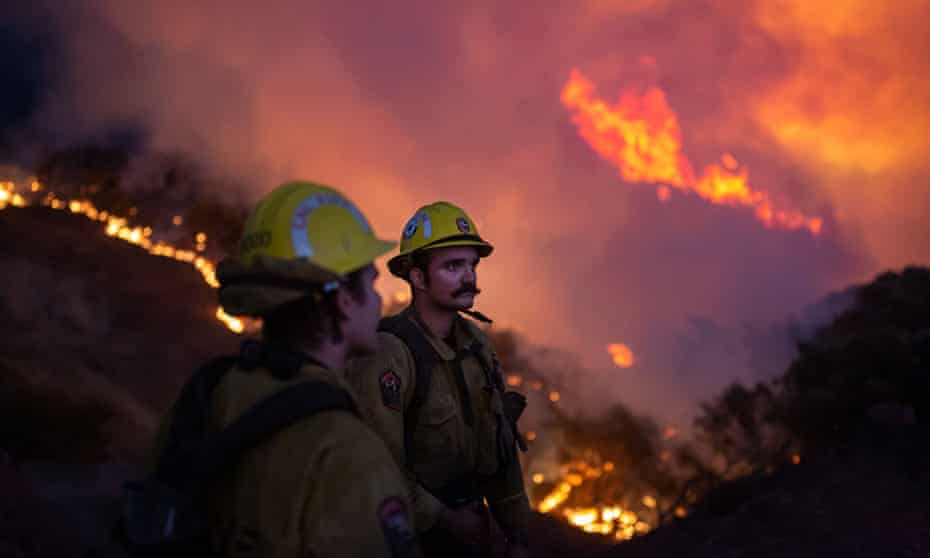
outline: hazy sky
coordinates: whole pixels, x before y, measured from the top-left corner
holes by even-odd
[[[671,416],[735,378],[749,380],[777,372],[786,357],[773,328],[828,293],[888,268],[930,262],[930,193],[926,155],[930,113],[930,2],[892,2],[581,0],[573,2],[422,1],[374,2],[219,2],[93,0],[67,7],[21,9],[5,18],[17,29],[29,29],[60,47],[39,60],[48,81],[22,137],[83,138],[114,122],[142,122],[155,149],[184,149],[207,161],[219,172],[244,179],[256,196],[291,176],[323,181],[345,190],[370,217],[379,234],[395,237],[416,206],[443,198],[463,206],[498,250],[481,268],[479,308],[503,324],[519,328],[532,342],[579,351],[592,371],[578,382],[601,399],[621,398],[639,409]],[[745,209],[716,206],[692,195],[675,194],[662,204],[654,186],[628,183],[582,139],[559,95],[575,68],[595,82],[598,96],[611,103],[623,92],[659,87],[678,120],[683,151],[698,169],[729,152],[744,166],[753,184],[782,206],[824,218],[822,234],[765,228]],[[614,368],[604,345],[621,341],[633,347],[638,363],[628,370]],[[387,293],[401,288],[397,282],[384,280]]]

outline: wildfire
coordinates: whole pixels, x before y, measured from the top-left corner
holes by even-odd
[[[628,368],[634,365],[634,356],[632,350],[626,345],[622,343],[612,343],[607,345],[606,350],[611,355],[615,365],[621,368]]]
[[[612,532],[617,540],[627,540],[632,538],[637,534],[643,534],[649,531],[651,527],[647,522],[640,520],[636,513],[618,506],[605,506],[598,508],[567,508],[562,513],[570,523],[589,533],[595,533],[609,536]]]
[[[217,319],[221,321],[232,331],[236,333],[241,333],[245,330],[245,326],[242,320],[228,315],[223,311],[221,307],[217,307],[216,314]]]
[[[691,162],[681,151],[681,133],[676,113],[669,106],[664,92],[656,87],[650,87],[641,92],[630,90],[623,92],[614,106],[594,96],[594,84],[574,69],[561,94],[561,104],[574,112],[573,120],[582,136],[595,152],[618,168],[623,180],[632,183],[646,183],[659,185],[657,195],[662,202],[670,198],[670,187],[692,192],[714,204],[752,208],[757,219],[767,227],[776,226],[791,230],[805,228],[816,236],[821,232],[823,221],[818,217],[810,217],[793,210],[776,210],[768,194],[754,189],[749,185],[747,172],[731,154],[723,154],[720,164],[711,164],[704,167],[702,176],[698,176]]]
[[[627,540],[639,534],[644,534],[651,529],[650,524],[640,518],[636,512],[615,504],[598,506],[567,507],[561,510],[561,515],[571,524],[589,533],[612,535],[618,540]],[[566,503],[574,490],[589,480],[611,474],[616,468],[610,460],[596,465],[597,456],[591,454],[594,460],[590,463],[585,461],[574,461],[563,467],[561,479],[537,506],[537,510],[547,514],[552,513]],[[658,504],[653,496],[644,496],[643,505],[649,509],[654,509]],[[541,484],[546,480],[542,474],[537,473],[532,476],[533,484]]]
[[[153,230],[149,227],[131,226],[126,219],[98,209],[87,199],[73,199],[66,201],[57,198],[54,193],[48,192],[39,200],[40,204],[55,210],[66,210],[70,212],[104,224],[104,234],[109,237],[119,239],[142,248],[152,255],[169,258],[193,265],[201,275],[206,283],[213,288],[220,287],[215,275],[215,263],[196,254],[205,250],[206,234],[201,232],[196,235],[196,251],[181,249],[161,241],[152,241]],[[10,205],[17,207],[25,207],[31,204],[30,200],[17,192],[14,182],[0,182],[0,210]],[[238,334],[245,332],[246,324],[243,320],[229,316],[218,308],[215,317],[230,330]],[[30,192],[35,193],[40,191],[43,187],[34,179],[30,185]],[[175,224],[180,224],[183,220],[177,215],[173,220]]]

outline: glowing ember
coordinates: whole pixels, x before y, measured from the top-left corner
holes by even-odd
[[[217,307],[216,316],[220,321],[224,322],[231,331],[238,333],[242,333],[245,328],[243,323],[240,319],[230,316],[223,311],[221,307]]]
[[[570,523],[589,533],[596,533],[604,535],[614,534],[615,538],[619,540],[627,540],[638,534],[643,534],[649,531],[650,527],[648,523],[639,520],[635,513],[617,506],[606,506],[599,508],[567,508],[562,513]]]
[[[573,487],[568,482],[561,482],[555,490],[548,495],[538,506],[538,510],[542,513],[548,513],[550,512],[562,504],[568,497]]]
[[[669,107],[664,91],[656,87],[650,87],[641,92],[630,90],[623,92],[615,106],[593,96],[594,84],[574,69],[561,94],[561,104],[574,112],[573,120],[582,136],[595,152],[618,168],[623,179],[627,182],[657,184],[666,189],[658,191],[659,199],[665,201],[670,197],[670,187],[695,194],[716,205],[752,207],[757,219],[768,227],[777,226],[792,230],[804,228],[816,236],[822,229],[822,218],[805,216],[797,211],[776,210],[767,192],[755,190],[749,185],[747,170],[738,168],[737,160],[730,154],[722,156],[722,165],[712,164],[706,166],[699,178],[692,164],[681,151],[681,133],[676,113]]]
[[[801,456],[797,454],[793,454],[791,459],[793,464],[796,465],[800,464],[801,460]]]
[[[541,484],[543,483],[545,479],[544,475],[540,473],[537,473],[532,475],[532,480],[534,484]]]
[[[522,376],[513,374],[507,375],[507,385],[511,387],[517,387],[521,385],[523,381]]]
[[[549,397],[550,401],[554,402],[558,402],[560,399],[560,393],[556,391],[552,391],[554,392],[550,392]]]
[[[656,499],[652,496],[647,495],[642,498],[642,504],[646,507],[650,509],[654,509],[657,505]]]
[[[607,345],[607,352],[611,355],[616,366],[623,368],[630,368],[634,363],[634,356],[632,350],[626,345],[622,343],[612,343]]]

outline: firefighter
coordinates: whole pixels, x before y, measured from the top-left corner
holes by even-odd
[[[411,485],[417,527],[424,555],[461,556],[488,555],[490,527],[487,509],[505,533],[509,557],[528,556],[527,524],[530,512],[515,444],[519,436],[515,423],[526,399],[505,389],[495,353],[484,332],[463,313],[482,321],[490,321],[471,309],[477,294],[476,269],[480,260],[491,254],[493,247],[480,237],[472,219],[460,208],[447,202],[438,202],[419,208],[403,229],[399,254],[388,262],[391,273],[409,282],[412,303],[398,315],[382,319],[378,353],[349,362],[348,378],[355,388],[364,415],[381,435],[405,470]],[[518,411],[504,413],[516,404]]]
[[[373,287],[377,274],[373,261],[397,244],[377,239],[362,213],[340,192],[314,183],[290,182],[272,191],[257,204],[246,222],[237,257],[222,261],[217,269],[220,303],[230,315],[262,317],[262,340],[245,343],[238,362],[223,376],[211,394],[209,420],[212,430],[226,428],[260,402],[299,382],[318,381],[354,398],[343,374],[346,358],[375,350],[382,299]],[[300,419],[246,451],[228,472],[214,479],[208,491],[209,544],[218,556],[294,556],[413,556],[418,554],[407,482],[382,440],[358,415],[338,410],[328,410]],[[158,461],[174,413],[163,424],[155,453]]]

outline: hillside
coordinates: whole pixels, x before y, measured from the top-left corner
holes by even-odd
[[[103,235],[101,224],[41,206],[0,211],[0,309],[6,319],[0,322],[0,495],[0,557],[108,556],[100,547],[115,516],[117,496],[123,481],[138,473],[156,423],[190,372],[208,357],[236,349],[239,339],[215,319],[215,292],[190,265],[148,255],[142,249]],[[847,388],[863,405],[844,414],[846,438],[818,452],[819,432],[798,430],[802,440],[811,440],[799,465],[774,466],[739,480],[719,483],[687,515],[632,541],[611,545],[610,539],[587,535],[552,516],[534,515],[532,537],[537,556],[577,555],[605,558],[755,556],[870,556],[907,557],[930,556],[930,438],[909,404],[921,398],[907,397],[885,402],[895,392],[884,387],[873,395],[869,375],[861,375],[862,387]],[[897,276],[884,276],[881,290],[903,300],[901,309],[922,308],[928,299],[923,284],[924,270],[902,275],[901,284],[916,285],[900,290]],[[838,320],[845,338],[856,339],[849,331],[871,331],[873,320],[861,309]],[[790,377],[819,378],[817,368],[798,360]],[[805,349],[818,362],[826,362],[823,351],[836,345],[834,337],[824,336],[821,351]],[[924,326],[925,318],[905,312],[905,327],[916,330]],[[872,306],[884,310],[898,304],[881,297]],[[803,400],[807,414],[814,403]],[[862,291],[875,299],[876,289]],[[894,386],[896,374],[885,372]]]

